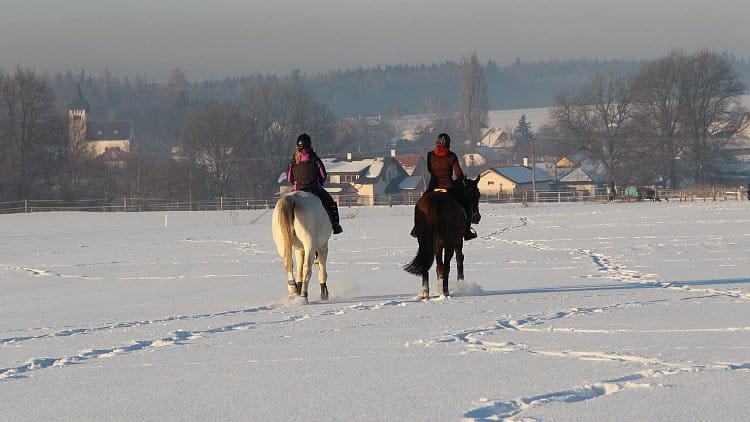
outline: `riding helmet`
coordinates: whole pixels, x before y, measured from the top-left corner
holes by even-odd
[[[309,135],[305,133],[304,133],[300,135],[299,136],[296,141],[296,145],[298,149],[309,148],[311,148],[311,139]]]
[[[448,134],[446,133],[442,133],[437,136],[436,144],[439,145],[449,147],[450,147],[450,138]]]

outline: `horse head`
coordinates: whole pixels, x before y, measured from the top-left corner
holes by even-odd
[[[472,224],[478,224],[481,219],[481,215],[479,211],[479,200],[481,196],[478,187],[478,183],[481,175],[473,179],[466,178],[463,183],[464,189],[464,193],[465,197],[471,208],[472,212]]]

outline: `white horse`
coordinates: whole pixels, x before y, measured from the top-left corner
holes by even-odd
[[[320,199],[313,194],[301,191],[295,191],[280,198],[274,210],[272,227],[273,239],[282,258],[288,275],[288,287],[290,300],[300,295],[307,302],[309,282],[316,251],[319,268],[318,276],[321,290],[321,300],[328,300],[326,263],[328,251],[328,241],[332,233],[332,227],[327,213],[324,208]],[[292,248],[294,249],[297,265],[296,280],[293,271]]]

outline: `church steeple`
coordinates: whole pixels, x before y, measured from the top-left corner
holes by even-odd
[[[82,110],[88,112],[90,107],[89,103],[85,99],[82,93],[81,87],[79,82],[77,85],[78,93],[78,97],[69,104],[68,107],[69,110]]]
[[[90,106],[83,96],[80,83],[78,85],[78,98],[71,102],[68,106],[69,128],[69,140],[71,148],[75,148],[82,145],[86,137],[86,126],[87,114]]]

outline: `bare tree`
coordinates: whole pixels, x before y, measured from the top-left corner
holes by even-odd
[[[447,102],[442,98],[434,96],[426,96],[424,103],[424,109],[427,114],[434,118],[435,117],[443,115],[447,111],[448,107]]]
[[[238,107],[215,103],[206,103],[191,110],[188,114],[187,121],[182,136],[182,144],[188,160],[203,169],[207,175],[206,182],[209,195],[214,196],[222,196],[230,193],[231,184],[238,177],[237,164],[234,159],[245,137],[245,133],[242,123],[241,115]]]
[[[488,100],[486,79],[482,68],[477,58],[476,53],[473,53],[468,56],[462,56],[460,63],[461,78],[459,96],[459,125],[466,131],[467,139],[473,143],[479,140],[483,126],[486,127],[488,118]]]
[[[51,144],[54,137],[60,135],[60,123],[59,118],[54,109],[54,97],[45,79],[39,76],[32,70],[23,69],[19,66],[13,74],[4,76],[0,88],[0,101],[2,114],[0,126],[7,144],[5,149],[8,153],[8,161],[13,183],[13,196],[18,199],[26,197],[29,191],[30,185],[29,174],[37,163],[30,160],[36,149],[45,144]]]
[[[298,135],[304,131],[311,136],[316,150],[320,153],[332,152],[334,137],[334,119],[328,108],[315,101],[299,79],[288,79],[257,82],[250,85],[246,91],[242,112],[245,131],[250,134],[243,146],[244,161],[250,165],[244,166],[243,178],[248,180],[256,190],[255,195],[262,196],[269,191],[291,155]]]
[[[684,100],[681,107],[683,128],[690,140],[690,152],[694,167],[695,182],[699,184],[706,182],[706,171],[713,165],[716,154],[739,127],[744,113],[739,103],[739,96],[744,93],[745,87],[740,78],[723,57],[708,50],[702,50],[690,57],[683,68],[682,85]]]
[[[666,185],[676,188],[679,184],[676,163],[684,146],[681,140],[680,134],[683,106],[685,99],[684,84],[682,80],[684,74],[683,69],[686,63],[687,59],[682,51],[674,50],[664,57],[645,64],[634,78],[634,99],[636,127],[640,135],[654,147],[658,167],[656,172]]]
[[[595,74],[588,85],[579,92],[571,94],[563,93],[556,96],[556,104],[551,113],[553,119],[565,137],[565,142],[575,151],[581,151],[603,164],[605,172],[610,180],[614,181],[627,148],[626,142],[628,137],[633,109],[632,105],[631,80],[610,75]]]

